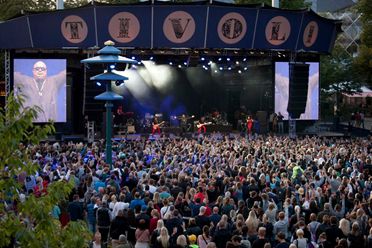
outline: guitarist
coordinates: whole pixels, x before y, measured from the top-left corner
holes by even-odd
[[[163,122],[159,123],[159,121],[157,117],[155,116],[153,120],[152,127],[152,136],[156,131],[159,135],[161,132],[160,126],[165,122]]]
[[[205,121],[205,117],[201,117],[201,118],[198,124],[197,125],[198,131],[197,129],[198,134],[199,134],[203,132],[204,133],[206,133],[206,125],[208,125],[211,123],[206,123]]]

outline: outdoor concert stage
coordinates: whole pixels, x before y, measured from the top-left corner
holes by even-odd
[[[54,93],[56,97],[48,103],[42,104],[45,112],[56,113],[41,119],[40,123],[50,118],[55,119],[57,132],[65,135],[86,133],[85,122],[94,120],[96,132],[105,133],[104,103],[93,98],[105,91],[104,82],[90,81],[91,77],[103,72],[103,68],[98,66],[84,66],[79,61],[94,56],[106,40],[113,40],[123,56],[136,60],[138,64],[128,67],[116,65],[115,71],[129,78],[124,84],[112,82],[112,91],[123,96],[124,100],[114,103],[114,112],[121,106],[125,112],[132,112],[134,121],[143,122],[147,113],[153,116],[159,112],[169,124],[166,132],[179,133],[178,123],[173,126],[171,116],[196,115],[194,122],[214,111],[221,113],[228,125],[216,127],[214,131],[227,132],[239,128],[240,114],[256,116],[258,112],[267,112],[266,120],[271,112],[281,112],[286,120],[289,111],[302,120],[313,121],[319,119],[319,56],[332,50],[340,25],[337,21],[324,18],[309,10],[283,10],[261,5],[229,5],[216,2],[201,2],[186,4],[167,4],[154,1],[154,4],[147,3],[132,5],[105,5],[96,3],[79,8],[25,15],[0,23],[0,33],[7,34],[0,37],[0,48],[5,50],[6,93],[19,89],[27,82],[32,82],[33,70],[47,71],[48,77],[63,79]],[[29,103],[41,103],[48,94],[41,83]],[[39,61],[49,69],[33,67]],[[49,109],[51,105],[55,106],[54,112]],[[115,122],[120,125],[127,123]]]

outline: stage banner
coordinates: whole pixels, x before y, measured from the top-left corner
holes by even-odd
[[[258,9],[254,8],[233,7],[219,6],[211,6],[209,9],[208,25],[206,47],[211,48],[239,48],[248,49],[252,48],[252,45]]]
[[[165,6],[159,5],[157,6],[153,6],[154,10],[153,29],[153,43],[152,47],[157,48],[204,48],[205,32],[206,28],[207,6]]]
[[[258,16],[258,22],[256,27],[256,31],[254,41],[254,49],[293,50],[296,46],[297,41],[301,25],[301,21],[303,16],[304,11],[300,12],[301,11],[296,12],[287,10],[273,9],[260,9]]]
[[[1,48],[4,49],[11,49],[17,47],[32,47],[31,35],[30,34],[27,22],[27,16],[22,16],[24,17],[19,17],[0,24],[0,40]]]
[[[333,47],[336,36],[336,25],[328,20],[318,15],[312,11],[305,13],[302,23],[301,31],[299,36],[299,40],[297,46],[295,50],[298,51],[307,51],[322,52],[326,53],[331,52]]]
[[[81,47],[92,47],[96,45],[96,34],[94,16],[94,6],[86,7],[85,8],[71,9],[46,13],[37,14],[29,16],[31,31],[34,47],[41,48]]]
[[[98,45],[102,45],[105,41],[110,40],[114,41],[117,47],[145,47],[147,48],[151,46],[151,6],[103,6],[96,9],[97,17]]]

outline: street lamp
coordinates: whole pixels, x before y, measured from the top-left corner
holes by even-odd
[[[101,74],[91,77],[90,80],[98,81],[102,82],[106,84],[106,91],[93,99],[101,101],[106,101],[105,105],[106,109],[106,148],[105,153],[106,159],[106,163],[110,165],[110,169],[112,169],[112,142],[111,138],[112,132],[112,108],[113,106],[112,101],[121,100],[124,98],[123,97],[111,91],[111,81],[120,82],[125,83],[123,82],[129,78],[118,74],[112,71],[115,66],[119,64],[134,64],[138,61],[121,56],[120,55],[121,51],[114,46],[114,42],[110,41],[106,41],[103,48],[97,52],[98,56],[82,60],[81,63],[88,64],[103,64],[106,68],[104,72]]]

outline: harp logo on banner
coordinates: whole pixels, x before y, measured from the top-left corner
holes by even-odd
[[[277,16],[273,18],[267,23],[265,32],[266,36],[266,40],[271,44],[276,46],[279,45],[283,44],[289,38],[291,30],[291,27],[289,22],[288,19],[282,16]]]
[[[188,13],[184,11],[175,11],[168,15],[164,21],[163,28],[164,35],[165,35],[168,40],[174,43],[183,43],[187,41],[194,35],[195,31],[195,22],[193,17]]]
[[[311,47],[315,42],[317,40],[319,29],[318,24],[314,21],[312,21],[308,23],[304,31],[303,38],[303,42],[306,47]]]
[[[232,12],[223,16],[220,20],[218,25],[217,30],[219,37],[224,43],[229,44],[234,44],[238,42],[245,36],[247,29],[247,25],[244,17],[238,13]]]
[[[86,23],[81,17],[75,15],[71,15],[64,18],[61,24],[61,31],[63,35],[66,40],[72,43],[80,43],[86,39],[88,32],[88,27]]]
[[[116,14],[110,19],[109,26],[109,32],[112,38],[118,42],[122,43],[126,43],[130,42],[135,39],[138,35],[140,31],[140,24],[136,16],[131,13],[127,12],[121,12]]]

